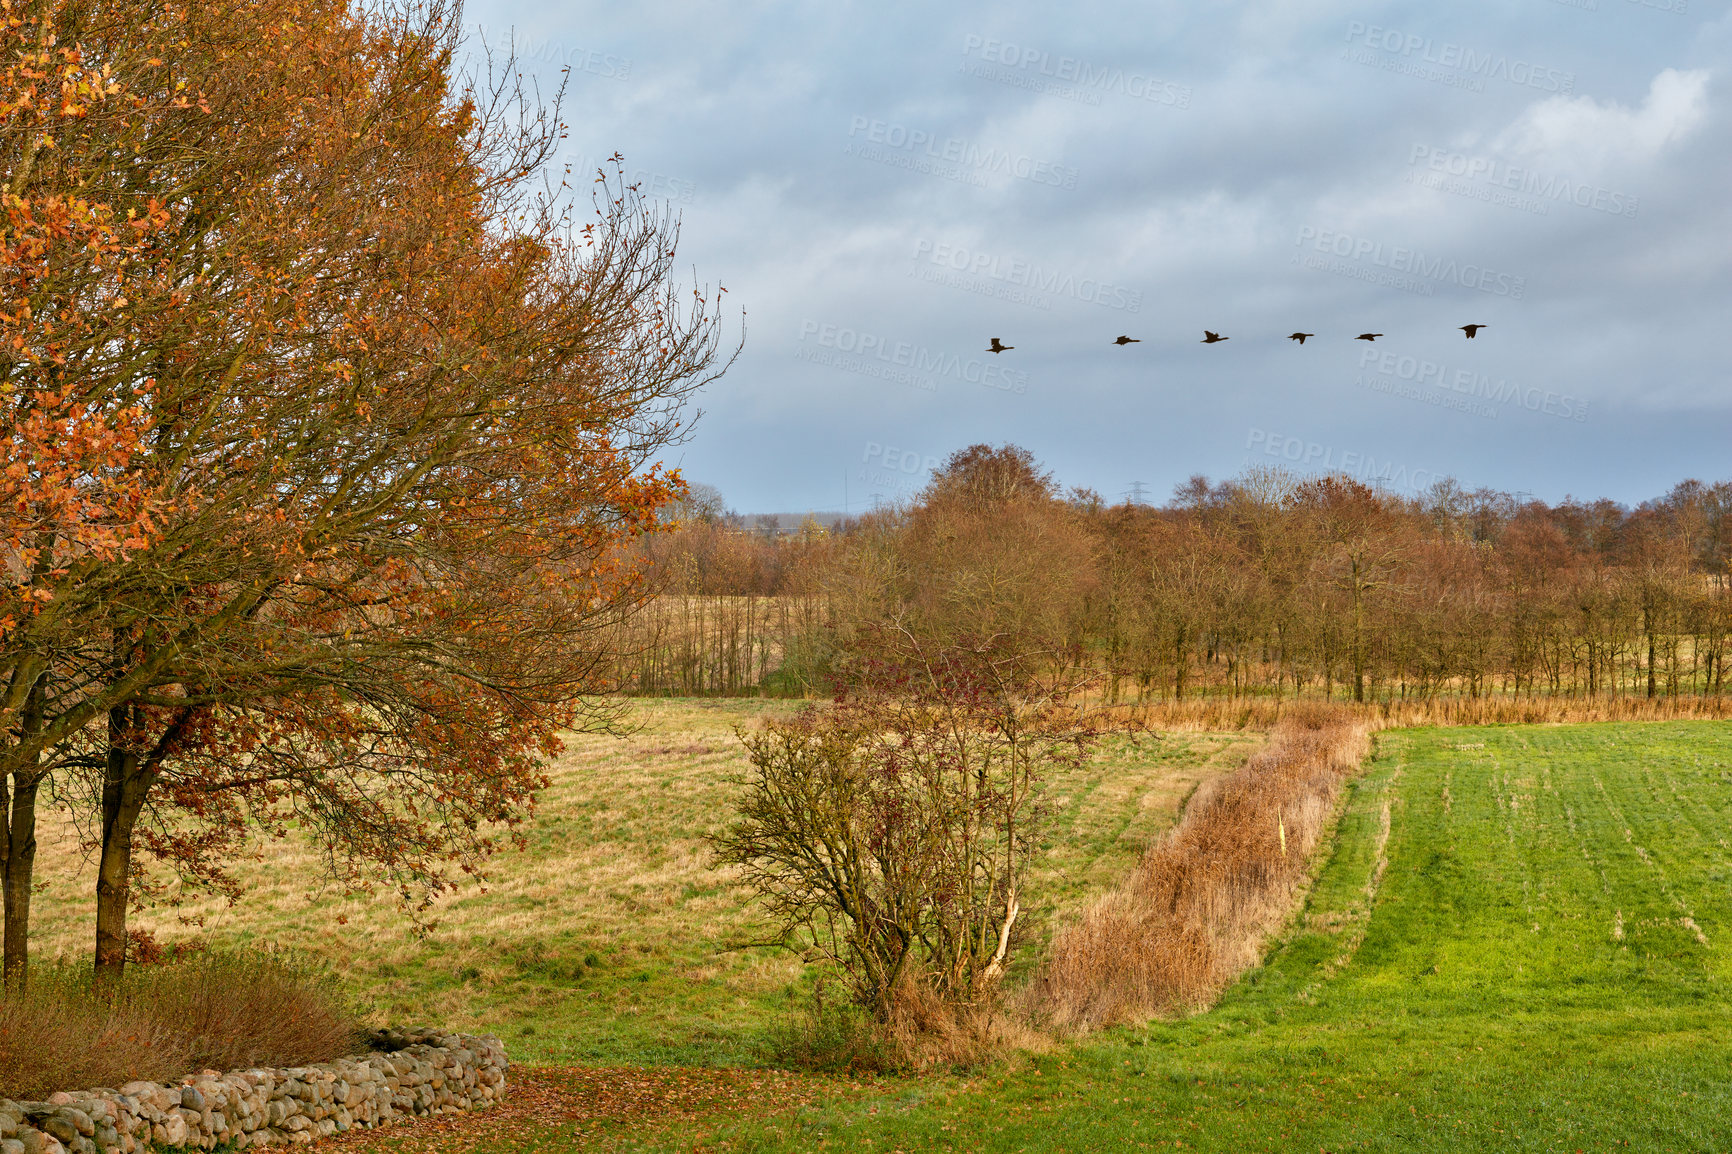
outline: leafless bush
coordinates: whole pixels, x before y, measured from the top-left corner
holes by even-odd
[[[1289,914],[1296,891],[1306,877],[1308,857],[1327,826],[1339,787],[1368,749],[1368,727],[1345,711],[1309,704],[1286,711],[1269,745],[1192,802],[1176,830],[1152,847],[1131,877],[1056,938],[1050,958],[1028,994],[1030,1010],[1059,1029],[1080,1030],[1146,1017],[1160,1011],[1204,1005],[1242,970],[1258,960],[1265,938]]]
[[[950,1035],[979,1036],[995,1004],[1006,966],[1020,938],[1021,893],[1028,857],[1046,818],[1039,793],[1047,769],[1082,757],[1089,735],[1060,707],[1008,706],[963,691],[936,695],[909,692],[855,698],[741,735],[752,762],[737,820],[715,843],[720,862],[737,866],[776,922],[778,940],[835,966],[853,1000],[887,1036],[928,1039],[952,1057],[969,1049]]]

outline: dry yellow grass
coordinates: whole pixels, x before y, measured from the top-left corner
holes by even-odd
[[[1569,724],[1636,721],[1713,720],[1732,718],[1732,697],[1681,696],[1568,698],[1495,696],[1480,697],[1450,696],[1428,699],[1378,701],[1356,704],[1338,699],[1325,702],[1321,698],[1213,697],[1110,707],[1109,712],[1120,719],[1166,730],[1227,731],[1273,728],[1289,711],[1324,705],[1354,714],[1376,728],[1526,724]]]
[[[515,1057],[541,1061],[705,1063],[746,1060],[804,978],[799,960],[777,950],[732,948],[762,933],[742,894],[711,866],[705,837],[728,819],[732,780],[746,768],[732,728],[797,708],[797,703],[741,699],[635,700],[631,707],[640,730],[625,738],[576,737],[553,768],[524,852],[499,856],[485,891],[471,887],[438,903],[434,928],[422,938],[387,896],[355,897],[317,882],[318,855],[292,837],[238,868],[247,893],[236,908],[202,895],[134,917],[164,943],[200,938],[214,945],[268,941],[326,959],[370,1004],[374,1023],[430,1024],[500,1033]],[[1083,770],[1051,783],[1057,826],[1031,886],[1032,912],[1044,919],[1073,913],[1116,883],[1171,822],[1196,785],[1239,765],[1258,735],[1187,733],[1159,738],[1113,737]],[[37,957],[83,960],[93,945],[93,875],[63,814],[44,819],[35,915]]]
[[[196,954],[167,966],[135,967],[118,986],[97,982],[87,968],[38,967],[26,991],[10,991],[0,1003],[0,1097],[38,1101],[59,1090],[120,1085],[133,1080],[170,1081],[198,1069],[304,1065],[353,1054],[360,1040],[338,984],[273,956]]]
[[[1349,711],[1315,703],[1290,710],[1275,729],[1269,745],[1253,754],[1242,768],[1207,785],[1170,835],[1157,841],[1121,886],[1095,902],[1054,940],[1048,964],[1026,994],[1033,1014],[1063,1029],[1078,1030],[1142,1019],[1164,1010],[1200,1008],[1261,956],[1266,939],[1289,916],[1332,815],[1340,785],[1369,751],[1369,724]]]

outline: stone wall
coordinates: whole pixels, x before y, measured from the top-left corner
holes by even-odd
[[[172,1084],[133,1081],[118,1088],[55,1093],[44,1103],[0,1099],[0,1154],[135,1154],[155,1148],[242,1148],[261,1145],[305,1144],[348,1128],[377,1126],[398,1118],[485,1108],[504,1093],[507,1058],[498,1038],[417,1030],[372,1032],[367,1039],[375,1052],[306,1067],[197,1073]]]

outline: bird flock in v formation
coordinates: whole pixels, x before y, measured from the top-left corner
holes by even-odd
[[[993,353],[1000,353],[1013,350],[1017,346],[1002,344],[1000,337],[990,337],[990,345],[985,351]],[[1489,326],[1475,323],[1459,326],[1468,340],[1476,338],[1478,331]],[[1205,336],[1199,343],[1213,344],[1232,339],[1209,330],[1205,330]],[[1127,335],[1120,335],[1110,343],[1121,347],[1133,343],[1141,343],[1141,338],[1133,338]],[[1293,332],[1287,338],[1301,345],[1309,338],[1316,337],[1315,333]],[[1362,333],[1352,339],[1373,342],[1385,334],[1379,333]]]

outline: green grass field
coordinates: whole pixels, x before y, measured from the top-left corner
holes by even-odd
[[[1716,723],[1413,731],[1380,735],[1378,757],[1352,792],[1334,851],[1289,938],[1213,1010],[1187,1020],[1112,1032],[977,1079],[909,1081],[893,1092],[846,1096],[779,1116],[686,1124],[648,1137],[616,1136],[618,1149],[841,1150],[1533,1150],[1728,1150],[1732,1139],[1732,727]],[[514,1148],[559,1148],[553,1128],[513,1143]]]
[[[1284,941],[1210,1012],[1029,1054],[972,1077],[779,1082],[669,1069],[620,1073],[637,1106],[572,1123],[568,1097],[531,1120],[449,1132],[434,1145],[453,1150],[1405,1150],[1732,1150],[1732,725],[1680,723],[1389,731],[1350,792],[1332,852]],[[582,738],[558,767],[526,853],[501,860],[493,888],[445,903],[438,928],[422,942],[374,906],[283,880],[292,845],[249,867],[253,892],[237,910],[195,904],[204,928],[178,927],[171,912],[146,919],[166,938],[199,933],[215,941],[273,940],[328,956],[373,1003],[375,1019],[422,1020],[499,1032],[520,1062],[691,1067],[762,1064],[766,1031],[802,994],[799,964],[772,951],[724,949],[753,930],[750,908],[710,869],[701,836],[722,821],[739,759],[730,728],[785,704],[734,702],[644,702],[642,731],[627,740]],[[1054,784],[1060,820],[1037,885],[1043,914],[1062,917],[1119,877],[1199,781],[1240,761],[1254,737],[1188,734],[1109,746],[1082,772]],[[87,924],[65,841],[38,915],[76,949]],[[369,1149],[427,1149],[427,1134],[352,1136]],[[597,1073],[583,1093],[599,1097],[613,1076]],[[674,1099],[703,1105],[669,1112]]]

